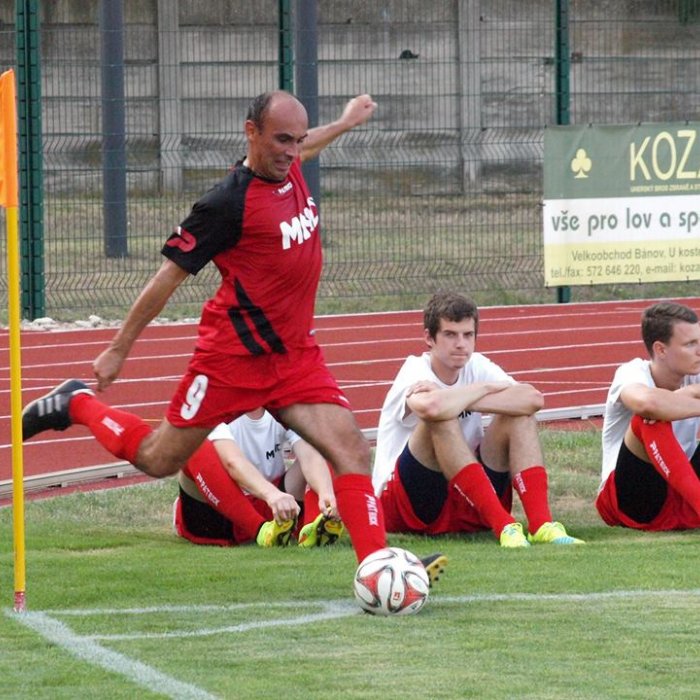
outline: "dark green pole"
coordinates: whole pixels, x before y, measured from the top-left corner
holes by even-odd
[[[124,70],[124,33],[123,0],[100,0],[101,65],[102,125],[103,217],[104,254],[108,258],[122,258],[128,255],[127,231],[126,144]]]
[[[569,0],[555,0],[556,12],[555,55],[555,70],[556,125],[568,125],[570,121],[570,54],[569,31]],[[569,286],[557,287],[557,301],[561,303],[569,302],[571,298],[571,290]]]
[[[297,0],[297,18],[295,36],[295,65],[296,95],[305,107],[308,115],[310,128],[317,126],[319,118],[318,93],[318,65],[317,48],[318,42],[317,19],[317,0]],[[320,165],[318,157],[304,163],[302,169],[311,194],[318,208],[320,208]]]
[[[43,208],[43,168],[41,100],[40,22],[38,0],[16,0],[16,36],[19,170],[21,289],[21,315],[31,320],[45,316]]]
[[[293,32],[292,13],[291,0],[279,0],[278,7],[278,21],[279,33],[278,56],[278,87],[283,90],[293,92],[294,88],[293,83],[293,43],[294,39]]]

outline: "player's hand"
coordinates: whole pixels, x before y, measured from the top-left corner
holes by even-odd
[[[377,106],[369,94],[364,94],[351,99],[346,105],[340,120],[345,123],[349,128],[353,128],[367,122],[371,117]]]
[[[289,520],[294,520],[298,515],[301,509],[292,495],[278,491],[268,498],[266,502],[271,511],[274,519],[279,523]]]
[[[93,369],[94,375],[97,381],[97,392],[103,391],[116,379],[119,374],[125,358],[122,354],[112,348],[108,348],[97,357],[93,363]]]
[[[407,398],[412,395],[431,391],[439,389],[441,387],[437,384],[428,380],[420,380],[409,387],[406,393]]]
[[[318,504],[320,512],[327,517],[335,519],[339,519],[336,500],[333,493],[326,494],[322,493],[319,493],[319,499]]]

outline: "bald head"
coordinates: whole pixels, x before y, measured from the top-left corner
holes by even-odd
[[[283,181],[287,176],[290,168],[295,159],[300,158],[302,144],[307,135],[308,127],[308,119],[305,107],[292,95],[284,91],[274,91],[258,96],[251,105],[245,125],[245,132],[248,142],[248,153],[245,163],[257,176],[274,181]]]
[[[287,110],[301,110],[306,116],[306,110],[298,99],[289,92],[281,90],[276,90],[263,93],[255,98],[250,104],[246,118],[249,121],[253,122],[258,129],[263,129],[265,119],[270,112],[278,109]]]

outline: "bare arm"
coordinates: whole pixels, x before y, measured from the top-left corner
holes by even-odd
[[[423,381],[415,384],[408,390],[406,402],[408,408],[423,420],[434,421],[449,420],[455,418],[465,410],[482,410],[475,407],[488,398],[493,399],[513,385],[507,382],[486,382],[443,388],[431,382]]]
[[[106,350],[97,357],[93,364],[93,371],[97,380],[97,391],[103,391],[115,380],[134,343],[144,329],[161,311],[178,286],[186,279],[189,273],[171,261],[166,259],[159,269],[144,288],[132,306],[119,330]]]
[[[299,512],[299,507],[293,496],[281,491],[263,476],[253,463],[251,463],[234,440],[214,440],[213,443],[224,467],[233,480],[242,488],[254,496],[266,502],[278,522],[295,518]]]
[[[634,413],[650,420],[657,420],[672,421],[700,415],[700,385],[695,384],[672,391],[665,389],[636,383],[625,386],[620,393],[620,399],[625,406]]]
[[[354,98],[347,103],[340,118],[332,122],[309,129],[301,147],[301,160],[305,161],[315,157],[330,143],[344,133],[368,121],[376,108],[376,104],[369,95],[365,94]]]
[[[332,483],[332,479],[327,462],[319,452],[311,445],[303,440],[298,440],[293,444],[292,449],[298,460],[300,468],[307,484],[319,496],[319,509],[326,516],[338,517],[337,506]]]
[[[544,396],[530,384],[518,383],[508,385],[506,389],[496,394],[490,394],[473,404],[471,408],[482,413],[499,414],[509,416],[531,416],[544,407]]]

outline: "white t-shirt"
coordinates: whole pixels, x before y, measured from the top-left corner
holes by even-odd
[[[431,356],[428,351],[419,356],[410,355],[405,361],[394,381],[386,397],[380,414],[373,468],[373,484],[376,496],[380,494],[395,468],[396,461],[420,419],[409,410],[406,404],[406,392],[409,387],[421,380],[429,380],[444,388],[450,388],[434,374],[431,368]],[[461,369],[457,381],[451,386],[466,385],[479,382],[506,381],[516,382],[503,369],[480,353],[474,352],[465,366]],[[465,439],[471,450],[476,450],[483,437],[483,428],[482,415],[477,412],[465,412],[459,417]]]
[[[620,395],[624,387],[631,384],[640,384],[650,387],[655,387],[650,368],[650,360],[637,358],[620,366],[616,371],[606,399],[602,437],[602,464],[601,487],[615,468],[623,439],[633,415],[620,399]],[[674,433],[686,455],[691,458],[698,445],[698,431],[700,427],[700,416],[673,421],[672,425]],[[700,383],[700,375],[687,375],[684,379],[682,386]]]
[[[301,438],[294,431],[285,429],[269,412],[265,411],[262,417],[256,420],[244,415],[229,423],[220,423],[209,435],[210,441],[225,440],[233,440],[249,460],[268,481],[273,481],[285,473],[284,447],[287,443],[290,447]]]

